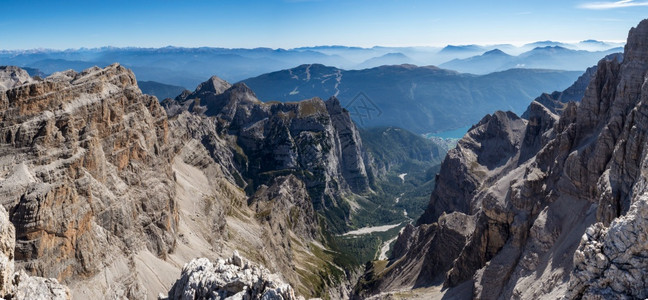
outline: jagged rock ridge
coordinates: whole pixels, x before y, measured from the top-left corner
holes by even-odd
[[[527,111],[527,120],[501,112],[486,117],[468,133],[448,155],[443,165],[426,214],[419,221],[420,227],[405,230],[396,245],[411,245],[406,253],[395,251],[390,265],[373,286],[379,286],[372,293],[441,283],[452,291],[469,290],[471,297],[481,299],[552,299],[564,297],[570,299],[607,299],[646,298],[648,275],[645,270],[647,253],[645,217],[647,175],[642,171],[646,166],[648,149],[644,134],[648,131],[648,92],[645,88],[648,70],[648,19],[630,31],[622,62],[616,57],[600,61],[580,103],[571,102],[559,110],[546,106],[540,101],[533,102]],[[460,234],[456,222],[448,222],[446,213],[451,211],[458,220],[469,218],[475,221],[474,230],[453,240],[447,257],[420,254],[421,243],[430,243],[429,248],[435,249],[434,236],[450,229]],[[426,267],[437,265],[448,273],[425,273]],[[397,277],[402,284],[389,285]],[[414,272],[400,272],[407,267]],[[571,93],[578,89],[578,83],[572,88]]]
[[[184,93],[173,100],[167,99],[162,104],[170,115],[176,115],[184,111],[190,111],[208,118],[214,118],[216,125],[214,130],[225,139],[234,141],[238,149],[233,162],[234,177],[248,180],[238,183],[251,194],[262,184],[268,184],[274,176],[292,174],[305,184],[316,210],[323,212],[331,219],[332,231],[343,232],[351,214],[351,207],[342,199],[345,193],[365,193],[370,191],[370,178],[375,176],[373,168],[367,161],[367,154],[364,150],[360,136],[348,113],[340,105],[336,97],[325,101],[317,98],[291,103],[262,103],[245,84],[239,83],[232,86],[216,77],[212,77],[209,81],[202,84],[192,93]]]
[[[29,76],[28,72],[20,68],[12,66],[0,66],[0,91],[7,90],[24,84],[33,82],[34,80]]]

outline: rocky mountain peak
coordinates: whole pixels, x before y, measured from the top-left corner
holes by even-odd
[[[9,89],[25,84],[30,83],[35,81],[29,76],[28,72],[20,68],[13,66],[0,66],[0,91]]]
[[[325,102],[327,109],[330,113],[340,113],[342,112],[344,108],[342,108],[341,104],[338,98],[334,96],[333,96],[328,99]]]
[[[425,212],[418,221],[419,224],[429,224],[435,222],[444,213],[455,211],[468,213],[476,206],[471,200],[478,191],[479,187],[491,176],[498,171],[515,164],[516,153],[521,147],[527,121],[510,112],[498,111],[491,115],[487,115],[469,130],[467,134],[459,141],[456,148],[449,151],[442,165],[440,173],[437,178],[436,187],[432,193],[430,202]]]
[[[648,60],[648,20],[643,20],[635,27],[630,30],[625,48],[625,59],[636,63],[641,62],[646,63]]]
[[[510,56],[501,50],[499,49],[494,49],[489,51],[488,51],[483,54],[483,56]]]
[[[205,117],[216,119],[217,131],[231,135],[244,155],[236,167],[239,173],[248,178],[249,185],[242,186],[251,192],[263,185],[273,186],[271,174],[294,174],[304,182],[316,210],[338,209],[342,191],[361,193],[369,191],[369,178],[370,168],[365,161],[365,154],[360,135],[348,112],[342,108],[338,99],[333,97],[324,102],[318,97],[297,102],[279,103],[274,102],[266,103],[259,101],[253,91],[245,83],[236,83],[222,93],[209,92],[193,93],[184,99],[163,102],[169,116],[177,115],[184,110],[196,113]],[[343,231],[343,223],[338,220],[340,227],[334,230]],[[333,203],[326,204],[326,199],[333,199]],[[346,212],[334,217],[345,217]]]
[[[243,82],[240,82],[235,84],[230,88],[222,94],[231,101],[242,103],[254,103],[258,104],[262,103],[256,96],[254,92]]]
[[[161,299],[256,299],[279,300],[297,300],[293,288],[282,280],[279,275],[273,274],[265,267],[253,265],[244,259],[235,251],[231,258],[226,260],[220,259],[214,263],[205,258],[194,259],[183,267],[181,278],[176,281],[166,297]]]
[[[207,92],[211,93],[220,94],[231,87],[232,85],[228,82],[222,79],[217,76],[212,76],[210,79],[202,83],[196,88],[195,93],[200,94],[198,93],[203,93]]]
[[[262,103],[256,97],[253,91],[243,83],[237,83],[232,85],[214,75],[207,81],[200,84],[194,92],[186,91],[174,99],[166,99],[162,103],[169,116],[174,116],[184,111],[188,111],[209,116],[214,116],[223,112],[224,109],[229,108],[230,114],[234,113],[238,108],[253,104],[257,104]]]

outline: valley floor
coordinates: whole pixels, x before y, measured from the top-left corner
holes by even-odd
[[[402,225],[402,223],[396,223],[398,224],[368,227],[364,227],[359,229],[347,232],[343,234],[344,236],[353,235],[360,235],[367,234],[375,232],[384,232]]]
[[[441,284],[433,286],[408,290],[385,293],[382,293],[366,299],[370,300],[430,300],[462,299],[472,299],[472,286],[470,282],[468,282],[451,289],[443,289]]]

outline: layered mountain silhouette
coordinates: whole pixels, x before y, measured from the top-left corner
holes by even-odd
[[[582,72],[516,69],[479,76],[431,67],[419,67],[412,65],[394,65],[361,70],[344,70],[317,64],[312,64],[270,73],[242,81],[254,90],[258,97],[264,101],[295,101],[302,98],[336,96],[358,125],[365,127],[378,126],[394,126],[418,133],[436,132],[455,129],[471,125],[485,114],[497,109],[507,109],[521,113],[534,97],[548,90],[561,90],[573,83]]]
[[[577,70],[581,71],[590,66],[594,65],[598,59],[607,55],[618,52],[622,52],[623,48],[613,48],[602,51],[596,51],[592,52],[581,50],[572,50],[552,43],[552,45],[547,46],[540,46],[530,51],[522,53],[516,56],[510,55],[498,49],[492,50],[479,55],[463,59],[455,59],[440,65],[441,67],[467,73],[480,74],[484,74],[516,68],[537,68],[546,69]],[[537,43],[540,45],[544,45],[547,43]]]
[[[168,98],[174,98],[180,94],[186,89],[184,87],[165,84],[153,81],[138,81],[138,85],[140,89],[141,89],[143,93],[156,96],[158,99],[162,100]]]
[[[619,47],[619,43],[609,43],[590,40],[579,43],[569,44],[548,41],[519,46],[505,44],[495,45],[451,45],[444,47],[374,47],[368,48],[341,46],[321,46],[286,49],[255,48],[251,49],[202,47],[198,48],[168,47],[159,48],[107,47],[89,49],[51,50],[44,49],[34,50],[0,50],[0,65],[14,65],[19,67],[40,69],[46,76],[57,71],[71,69],[79,71],[95,66],[104,66],[114,62],[119,62],[133,70],[140,81],[153,81],[192,89],[206,78],[216,74],[228,81],[234,82],[278,70],[291,68],[303,64],[322,64],[344,69],[362,69],[385,65],[413,64],[421,66],[438,65],[456,59],[462,59],[483,54],[487,51],[499,49],[514,56],[538,47],[557,46],[575,50],[586,50],[577,53],[578,61],[584,61],[579,68],[570,70],[582,70],[596,63],[599,57],[587,60],[583,57],[591,57],[587,51],[601,51]],[[561,69],[560,62],[549,60],[546,65],[535,65],[528,68]],[[487,73],[483,71],[473,73]]]

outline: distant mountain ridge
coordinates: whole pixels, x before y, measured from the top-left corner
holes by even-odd
[[[399,52],[389,53],[378,57],[371,58],[365,61],[358,65],[358,68],[362,69],[369,68],[377,67],[385,65],[409,64],[413,64],[414,60],[404,54]]]
[[[548,42],[537,42],[539,46],[529,51],[516,56],[507,54],[503,51],[496,49],[488,51],[480,55],[462,59],[454,59],[440,65],[440,67],[455,70],[461,72],[476,74],[484,74],[516,68],[536,68],[570,70],[576,70],[580,71],[590,66],[595,65],[598,60],[610,54],[615,53],[622,52],[623,48],[613,48],[602,51],[596,51],[592,52],[583,50],[575,50],[566,48],[564,44],[553,45]]]
[[[574,50],[601,51],[621,46],[623,44],[594,41],[590,40],[571,44],[552,42],[541,42],[519,46],[507,44],[489,45],[449,45],[445,47],[382,47],[378,46],[369,48],[341,46],[319,46],[288,49],[254,48],[250,49],[203,47],[191,48],[170,46],[159,48],[116,47],[86,48],[62,50],[35,49],[27,50],[0,50],[0,65],[13,65],[22,67],[39,69],[47,75],[57,71],[69,69],[80,71],[93,66],[103,66],[117,62],[132,69],[140,81],[154,81],[188,88],[192,88],[213,74],[218,74],[227,81],[234,82],[273,71],[291,68],[298,65],[318,63],[344,69],[360,69],[393,64],[438,65],[456,59],[462,59],[483,54],[487,51],[499,49],[514,56],[540,46],[559,46]],[[581,70],[595,64],[596,60],[582,66]],[[543,69],[549,66],[538,66]]]
[[[344,70],[319,64],[312,64],[270,73],[244,80],[262,101],[274,101],[289,102],[312,97],[328,98],[335,95],[350,113],[355,122],[362,127],[381,126],[393,126],[403,128],[419,134],[457,129],[476,123],[483,114],[498,109],[507,109],[521,113],[536,96],[548,90],[561,90],[567,87],[577,79],[581,72],[552,71],[546,70],[516,69],[480,76],[459,73],[431,66],[419,67],[412,65],[393,65],[361,70]]]

